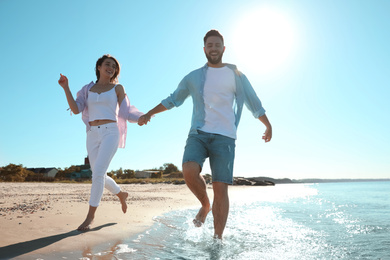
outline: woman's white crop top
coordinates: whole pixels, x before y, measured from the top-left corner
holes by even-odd
[[[117,95],[115,90],[116,84],[111,90],[104,92],[98,93],[89,91],[88,96],[87,102],[89,114],[89,121],[91,122],[97,120],[110,120],[117,121],[117,117],[118,103]]]

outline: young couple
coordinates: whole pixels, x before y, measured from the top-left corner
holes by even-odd
[[[159,104],[144,115],[138,109],[131,105],[122,85],[117,84],[120,68],[118,61],[110,55],[105,55],[96,62],[96,83],[91,82],[79,91],[75,101],[70,91],[67,78],[61,74],[59,84],[63,87],[70,107],[74,114],[82,113],[82,118],[87,127],[87,149],[92,171],[92,184],[89,210],[85,221],[79,226],[78,230],[84,231],[89,229],[102,196],[104,187],[119,197],[124,214],[127,209],[126,200],[128,193],[121,191],[115,181],[106,174],[109,164],[118,147],[124,148],[125,144],[127,128],[127,121],[137,123],[141,126],[147,124],[153,115],[181,105],[188,96],[192,96],[193,106],[192,123],[184,151],[182,168],[185,181],[188,187],[201,203],[201,207],[194,220],[195,226],[202,226],[210,210],[214,218],[214,237],[221,239],[227,220],[229,208],[228,185],[233,184],[233,169],[236,134],[244,103],[254,116],[261,121],[266,129],[262,138],[268,143],[272,137],[272,128],[259,99],[245,75],[238,71],[235,65],[222,63],[222,59],[225,49],[223,36],[216,30],[211,30],[204,36],[204,52],[208,61],[203,67],[193,71],[183,78],[176,90]],[[209,158],[214,196],[213,204],[211,205],[206,190],[206,182],[200,174],[206,158]]]

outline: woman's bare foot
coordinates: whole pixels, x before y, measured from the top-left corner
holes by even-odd
[[[90,230],[90,225],[91,225],[93,221],[93,217],[92,219],[90,219],[87,217],[85,221],[76,229],[79,231],[86,231]]]
[[[122,192],[122,191],[117,194],[117,195],[121,203],[123,213],[126,213],[127,209],[126,198],[127,200],[128,194],[127,192]]]
[[[201,207],[198,213],[193,221],[193,222],[196,227],[201,227],[203,225],[208,214],[211,210],[211,208],[209,207]]]
[[[85,220],[77,229],[77,230],[82,231],[86,231],[90,230],[90,226],[92,223],[94,219],[95,213],[97,209],[97,207],[95,207],[89,206],[89,210],[87,216]]]

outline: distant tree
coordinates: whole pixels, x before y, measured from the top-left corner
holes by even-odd
[[[25,179],[29,174],[33,174],[33,172],[29,171],[21,165],[10,164],[2,168],[2,170],[0,172],[0,178],[2,181],[11,182],[21,182],[25,181]]]
[[[124,179],[128,179],[135,178],[135,174],[134,170],[126,169],[124,171],[123,177]]]
[[[117,179],[122,179],[123,177],[123,171],[121,167],[120,169],[115,171],[115,175]]]
[[[166,163],[162,166],[164,167],[163,174],[168,174],[170,173],[177,172],[179,171],[177,167],[178,166],[173,165],[175,164],[170,163]]]
[[[25,178],[25,181],[27,182],[31,182],[38,181],[36,182],[43,181],[44,181],[48,178],[44,178],[44,174],[42,173],[37,173],[30,171],[29,172]]]
[[[128,170],[124,170],[121,168],[117,170],[112,170],[109,172],[107,172],[107,175],[112,178],[115,179],[124,179],[128,178],[126,176],[126,171],[130,171]]]
[[[56,180],[70,179],[69,178],[70,173],[75,172],[80,172],[81,170],[82,169],[78,166],[73,165],[69,167],[64,169],[65,170],[60,169],[57,173],[55,177]]]
[[[107,172],[107,174],[108,176],[114,179],[116,178],[115,171],[113,170],[109,172]]]

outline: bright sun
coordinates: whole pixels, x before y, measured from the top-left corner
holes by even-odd
[[[280,12],[265,8],[261,8],[246,14],[238,23],[234,30],[231,45],[229,46],[235,54],[241,67],[246,67],[261,73],[266,73],[274,70],[284,63],[292,53],[295,42],[294,31],[291,22]]]

